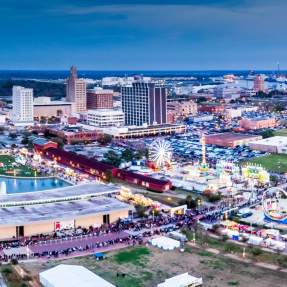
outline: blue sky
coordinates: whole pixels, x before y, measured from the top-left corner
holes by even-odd
[[[287,68],[287,51],[286,22],[287,0],[143,0],[19,0],[0,0],[0,23],[1,27],[0,54],[0,69],[34,69],[55,70],[66,69],[74,63],[79,69],[100,70],[195,70],[218,69],[274,69],[279,60],[282,69]]]

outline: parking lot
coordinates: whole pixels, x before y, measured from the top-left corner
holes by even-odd
[[[188,133],[183,135],[177,135],[164,138],[171,144],[173,151],[174,159],[179,159],[182,163],[194,161],[201,160],[202,154],[202,145],[200,142],[200,137],[196,134],[192,133]],[[247,161],[260,156],[264,155],[265,153],[257,151],[251,151],[248,147],[244,146],[240,146],[233,148],[229,148],[219,147],[212,145],[206,145],[206,156],[207,160],[211,165],[215,165],[218,160],[225,160],[234,162],[239,163],[237,162]],[[146,139],[145,142],[148,145],[155,139]]]

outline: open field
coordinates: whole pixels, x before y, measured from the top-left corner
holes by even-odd
[[[34,177],[35,175],[35,171],[31,168],[28,166],[19,164],[15,165],[16,164],[15,159],[13,156],[7,155],[0,155],[0,162],[2,165],[0,168],[0,175],[13,176],[14,176],[14,171],[15,169],[15,174],[16,176],[27,177]]]
[[[287,129],[280,129],[282,130],[278,130],[274,132],[275,136],[286,136],[287,138]]]
[[[256,158],[247,162],[259,164],[266,168],[268,170],[279,173],[283,173],[287,172],[287,155],[271,154],[273,155],[269,155]]]
[[[196,276],[203,277],[204,286],[209,287],[242,286],[263,287],[267,286],[280,287],[286,286],[287,278],[287,273],[274,271],[239,262],[229,258],[218,255],[214,255],[208,252],[188,247],[184,254],[179,251],[164,251],[150,247],[136,247],[118,251],[114,251],[107,254],[107,259],[97,262],[93,256],[82,257],[58,261],[53,261],[45,263],[26,263],[21,265],[32,274],[31,275],[60,263],[69,264],[79,264],[84,266],[119,287],[152,287],[172,276],[186,272]],[[123,278],[122,274],[126,274]]]

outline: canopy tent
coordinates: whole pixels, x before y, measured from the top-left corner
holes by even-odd
[[[157,237],[150,240],[151,244],[156,247],[161,248],[165,250],[173,250],[180,247],[180,241],[166,237],[162,236],[158,237]]]
[[[165,282],[158,284],[157,287],[195,287],[202,286],[203,283],[202,278],[198,278],[190,275],[188,273],[184,273],[165,280]]]
[[[97,253],[94,254],[94,255],[97,261],[98,260],[102,260],[106,257],[105,256],[103,253],[99,252]]]
[[[93,287],[97,286],[106,287],[116,287],[105,280],[82,266],[76,265],[69,265],[61,264],[57,266],[48,270],[44,271],[39,274],[40,279],[40,283],[45,287]]]

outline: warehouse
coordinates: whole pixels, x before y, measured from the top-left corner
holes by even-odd
[[[13,195],[10,199],[9,195],[2,195],[0,202],[0,239],[18,238],[35,235],[52,233],[58,230],[81,227],[89,228],[90,226],[97,227],[115,222],[121,218],[127,218],[132,207],[112,197],[105,197],[109,194],[107,188],[102,188],[103,185],[97,184],[91,184],[86,186],[80,185],[75,189],[72,187],[68,187],[47,192],[47,196],[44,192],[35,192],[35,194],[42,195],[38,198],[32,194],[21,194]],[[111,194],[115,192],[115,189],[111,189]]]
[[[287,137],[281,136],[276,136],[272,137],[253,142],[250,143],[249,146],[252,150],[254,150],[271,153],[277,154],[287,154]]]
[[[256,141],[262,139],[262,136],[245,134],[235,133],[230,133],[221,133],[209,135],[206,136],[206,144],[215,145],[225,147],[233,147],[231,148],[241,145],[247,145],[252,141]]]

